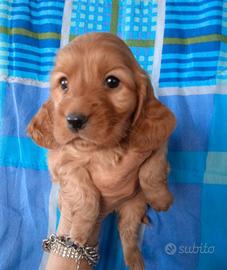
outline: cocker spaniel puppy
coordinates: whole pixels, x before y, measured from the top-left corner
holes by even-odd
[[[97,241],[100,221],[110,212],[115,211],[119,214],[119,231],[121,239],[126,263],[130,269],[137,270],[144,269],[142,257],[137,246],[137,239],[139,227],[145,216],[147,203],[158,211],[166,211],[172,202],[172,196],[168,190],[167,183],[168,164],[166,160],[166,143],[175,126],[175,118],[171,112],[155,98],[151,84],[147,74],[140,67],[127,45],[119,38],[109,33],[90,33],[76,38],[59,52],[51,78],[51,92],[49,98],[32,120],[28,128],[29,133],[36,143],[49,149],[49,168],[53,180],[60,183],[59,203],[62,217],[69,221],[70,226],[66,226],[60,231],[69,235],[72,240],[81,245],[88,243],[94,245]]]

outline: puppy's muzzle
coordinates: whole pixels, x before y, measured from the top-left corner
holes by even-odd
[[[69,128],[74,131],[77,131],[85,127],[88,120],[88,117],[82,114],[69,114],[66,118],[68,125]]]

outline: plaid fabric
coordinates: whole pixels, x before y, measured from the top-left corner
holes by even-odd
[[[175,198],[175,203],[167,213],[158,213],[151,209],[147,212],[153,224],[141,227],[140,244],[145,260],[145,270],[227,270],[227,242],[226,238],[227,228],[227,81],[227,0],[134,0],[69,0],[63,1],[13,0],[1,0],[0,5],[0,196],[0,270],[25,270],[44,269],[46,258],[40,247],[43,238],[55,231],[59,217],[57,205],[57,187],[51,184],[46,162],[46,150],[36,146],[26,134],[26,126],[41,105],[48,97],[49,77],[57,50],[76,36],[91,31],[105,31],[117,34],[127,43],[143,68],[150,74],[157,97],[174,112],[177,118],[177,127],[169,142],[169,160],[172,168],[169,179],[171,189]],[[101,258],[97,270],[125,270],[122,251],[116,225],[118,219],[111,214],[104,222],[100,239]]]

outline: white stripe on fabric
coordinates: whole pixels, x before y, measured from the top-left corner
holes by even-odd
[[[145,224],[141,224],[140,227],[139,231],[138,244],[138,245],[141,250],[142,247],[144,235],[145,230],[146,226]]]
[[[51,234],[56,232],[56,228],[57,218],[56,214],[57,212],[58,198],[59,184],[52,183],[49,200],[49,214],[48,225],[49,223],[48,232],[48,236]],[[41,264],[40,265],[39,270],[41,270],[45,269],[48,257],[48,254],[44,252],[42,258]]]
[[[227,93],[227,85],[223,85],[219,84],[221,85],[207,86],[201,86],[183,87],[173,87],[159,88],[158,96],[171,96],[176,95],[180,96],[197,95],[216,94],[221,94],[226,95]]]
[[[61,47],[63,47],[67,44],[69,43],[70,31],[71,20],[72,12],[72,4],[73,0],[66,0],[65,3],[63,15],[62,27],[61,36]]]
[[[49,82],[43,82],[31,79],[29,79],[18,77],[11,77],[10,75],[10,77],[6,75],[0,74],[0,81],[2,82],[15,83],[27,85],[34,86],[34,87],[47,88],[49,87]]]
[[[165,21],[165,20],[166,0],[161,0],[163,1],[158,1],[157,12],[156,32],[154,47],[154,58],[152,72],[152,83],[154,90],[154,92],[156,96],[158,95],[159,83],[161,65],[162,53],[164,35]]]

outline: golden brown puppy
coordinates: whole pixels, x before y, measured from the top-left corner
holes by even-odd
[[[100,221],[110,212],[117,211],[119,215],[119,230],[126,263],[130,269],[137,270],[144,269],[142,259],[137,244],[137,237],[140,223],[145,214],[147,202],[158,211],[167,210],[172,202],[172,197],[167,187],[167,180],[168,165],[166,159],[166,142],[175,126],[175,118],[171,112],[155,98],[150,81],[146,73],[141,69],[127,45],[120,38],[108,33],[90,33],[76,38],[59,52],[51,79],[51,92],[50,97],[30,123],[28,130],[33,139],[40,145],[49,149],[49,167],[53,180],[60,183],[59,202],[62,216],[62,220],[59,231],[68,235],[76,242],[82,245],[88,243],[94,245],[97,241]]]

